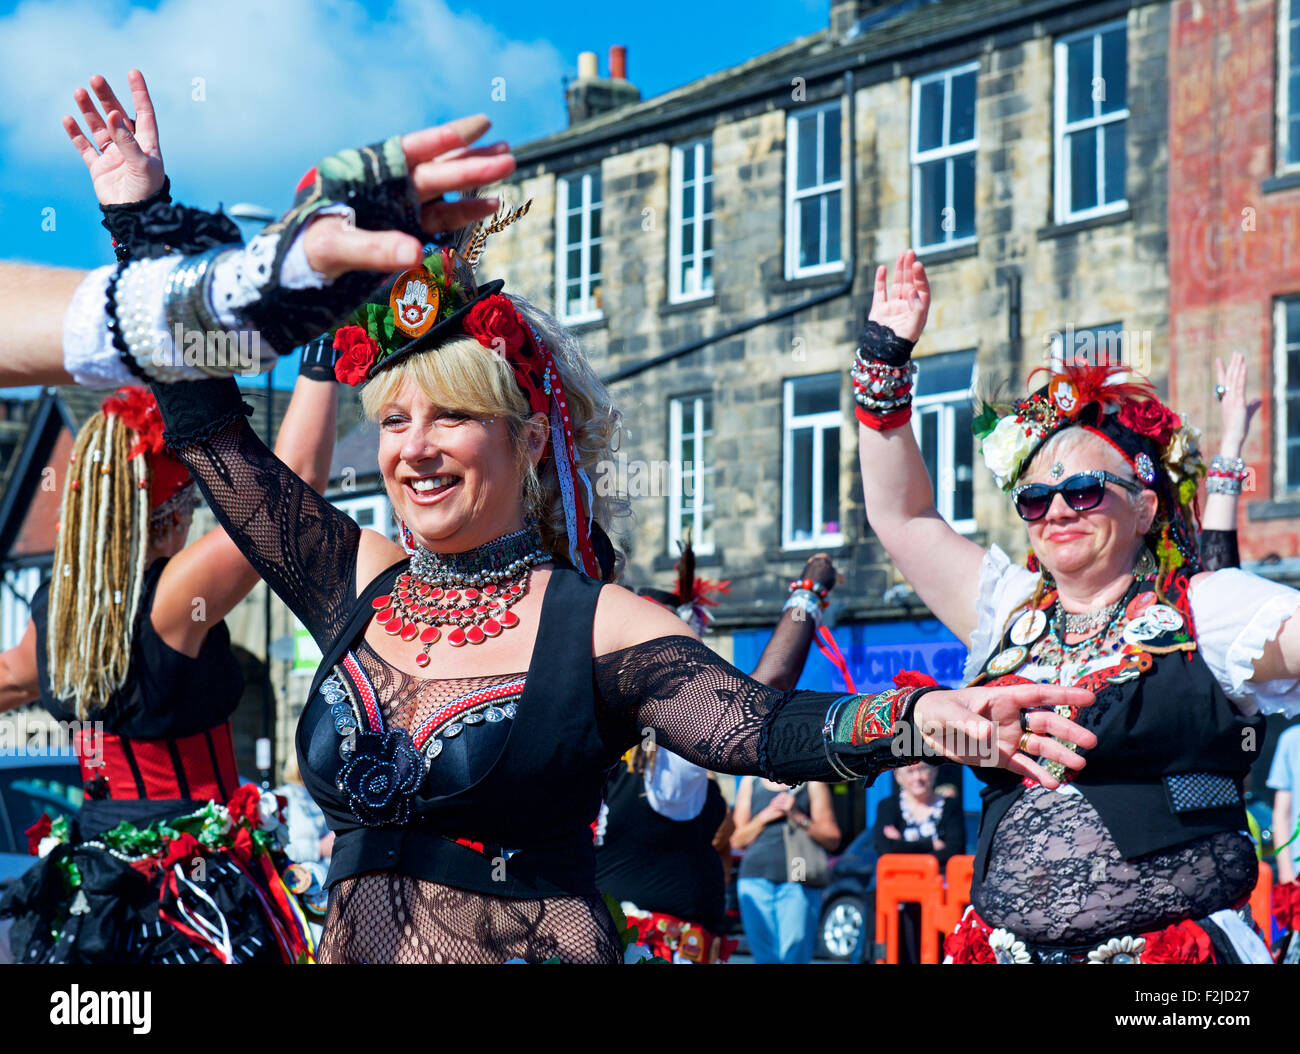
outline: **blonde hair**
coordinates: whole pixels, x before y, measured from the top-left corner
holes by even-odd
[[[125,681],[130,662],[135,619],[139,604],[149,541],[150,483],[147,455],[127,456],[135,434],[116,417],[99,411],[78,432],[62,499],[49,602],[47,649],[53,695],[72,701],[81,720],[104,706]]]
[[[535,520],[547,551],[567,559],[569,551],[561,488],[553,456],[545,460],[539,473],[530,462],[523,430],[533,413],[506,359],[469,336],[446,343],[435,351],[416,354],[376,375],[360,393],[365,416],[374,421],[405,381],[410,381],[435,404],[479,417],[506,417],[516,449],[526,514]],[[629,515],[627,500],[601,494],[595,486],[601,464],[611,462],[621,431],[621,415],[612,407],[607,390],[592,370],[577,340],[552,317],[519,297],[510,297],[517,310],[541,337],[553,357],[565,394],[579,466],[592,482],[591,520],[609,532],[614,520]],[[616,574],[624,557],[616,550]],[[547,424],[548,446],[551,433]]]

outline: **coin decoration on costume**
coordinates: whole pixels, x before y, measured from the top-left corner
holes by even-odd
[[[1048,625],[1047,615],[1041,610],[1031,610],[1023,613],[1012,625],[1009,636],[1012,643],[1016,645],[1030,645],[1042,636]]]

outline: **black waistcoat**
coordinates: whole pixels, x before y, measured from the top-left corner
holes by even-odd
[[[1099,737],[1097,746],[1082,753],[1088,764],[1072,781],[1106,825],[1120,853],[1128,860],[1213,834],[1247,829],[1242,780],[1259,754],[1265,722],[1262,715],[1243,716],[1224,693],[1198,651],[1175,651],[1164,654],[1148,653],[1152,666],[1140,676],[1096,689],[1096,701],[1075,719]],[[1025,789],[1020,777],[1001,769],[977,768],[976,773],[986,784],[975,866],[975,883],[983,880],[996,827]],[[1173,639],[1167,636],[1145,642],[1151,647],[1167,646]],[[1008,631],[998,651],[1012,646]],[[1135,585],[1126,601],[1141,590]]]
[[[320,685],[363,632],[374,610],[370,601],[390,590],[405,561],[380,575],[360,599],[348,624],[324,657],[297,730],[297,748],[302,778],[336,836],[328,883],[367,871],[388,870],[491,895],[518,898],[567,894],[595,895],[595,860],[591,824],[597,816],[606,772],[629,743],[606,746],[597,721],[591,633],[600,583],[582,576],[569,565],[557,563],[545,590],[538,631],[524,689],[504,747],[482,778],[451,793],[431,793],[426,780],[415,794],[410,821],[400,825],[364,826],[334,782],[342,766],[340,740]],[[461,838],[484,845],[482,852],[455,841]]]

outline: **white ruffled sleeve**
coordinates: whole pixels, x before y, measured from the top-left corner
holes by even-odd
[[[1234,568],[1227,567],[1195,582],[1189,596],[1200,654],[1225,692],[1245,712],[1283,713],[1293,715],[1300,712],[1300,681],[1290,679],[1253,683],[1253,662],[1263,654],[1266,644],[1276,638],[1283,624],[1300,608],[1300,591]]]
[[[977,675],[1001,638],[1002,631],[1012,612],[1032,595],[1039,577],[1022,566],[1013,564],[1003,550],[994,544],[986,552],[981,565],[979,587],[976,603],[977,627],[972,635],[963,680],[967,684]]]

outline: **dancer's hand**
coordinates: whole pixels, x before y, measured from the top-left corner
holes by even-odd
[[[142,200],[157,192],[163,185],[165,174],[152,102],[142,74],[132,69],[128,76],[135,113],[134,122],[126,117],[125,109],[104,77],[97,75],[90,78],[90,85],[104,110],[103,118],[86,89],[78,88],[74,93],[74,99],[86,123],[89,139],[75,119],[67,114],[62,119],[63,127],[89,171],[100,205],[119,205]]]
[[[1043,786],[1054,790],[1060,783],[1028,755],[1059,762],[1075,772],[1083,768],[1085,759],[1052,737],[1058,737],[1086,750],[1096,745],[1096,735],[1064,716],[1037,708],[1061,706],[1080,707],[1091,705],[1095,697],[1087,690],[1049,685],[1024,684],[998,687],[973,687],[947,691],[928,692],[917,701],[913,716],[914,724],[929,747],[953,761],[972,766],[995,766],[1038,780]],[[1026,718],[1030,734],[1024,754],[1018,750],[1024,731],[1020,723],[1021,711],[1033,710]]]
[[[410,177],[422,207],[420,219],[422,228],[427,235],[455,229],[493,214],[500,202],[495,198],[464,198],[449,202],[444,195],[497,182],[513,173],[516,161],[504,141],[481,147],[470,146],[490,128],[490,121],[481,114],[405,135],[401,143]],[[326,217],[314,221],[302,237],[310,265],[331,280],[354,270],[388,272],[419,265],[424,253],[420,238],[397,231],[371,231],[349,226],[339,217]]]
[[[909,249],[900,255],[896,264],[892,286],[886,286],[887,270],[883,264],[877,267],[872,303],[867,319],[888,327],[898,336],[914,343],[918,340],[926,324],[930,303],[930,289],[923,264],[917,259],[915,252]]]
[[[1220,454],[1228,458],[1239,457],[1253,417],[1261,405],[1262,399],[1247,399],[1247,371],[1245,357],[1241,352],[1235,352],[1226,368],[1221,360],[1216,359],[1218,384],[1226,389],[1220,404],[1223,427]]]

